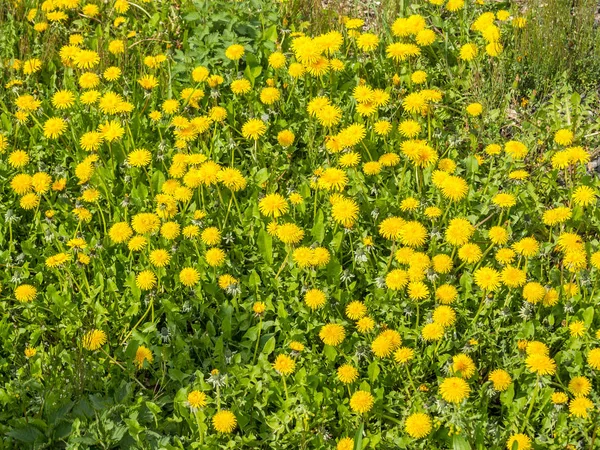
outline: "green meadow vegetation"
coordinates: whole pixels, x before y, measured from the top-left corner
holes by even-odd
[[[219,2],[208,0],[8,0],[0,3],[0,262],[0,449],[397,449],[460,450],[599,449],[600,394],[600,254],[598,194],[600,44],[593,1],[384,0],[380,1],[250,0]]]

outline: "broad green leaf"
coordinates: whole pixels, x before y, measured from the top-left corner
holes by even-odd
[[[272,245],[272,237],[263,229],[259,231],[257,243],[258,243],[259,250],[264,259],[267,264],[271,265],[273,264]]]
[[[586,326],[589,327],[592,325],[594,316],[594,307],[590,306],[584,311],[583,316],[584,321]]]
[[[274,337],[272,337],[268,339],[263,348],[262,351],[263,354],[269,355],[274,351],[275,347],[276,341]]]
[[[378,364],[375,360],[369,364],[368,369],[368,375],[371,382],[373,382],[377,379],[380,372],[380,369]]]
[[[354,446],[353,450],[361,450],[362,448],[363,441],[364,425],[364,421],[361,421],[361,423],[359,427],[356,431],[354,438]]]
[[[452,441],[453,450],[471,450],[471,447],[469,443],[463,436],[459,435],[454,435]]]

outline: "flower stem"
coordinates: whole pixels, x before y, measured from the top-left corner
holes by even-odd
[[[260,341],[261,334],[262,330],[262,316],[261,314],[259,321],[258,328],[258,332],[256,344],[252,362],[253,366],[254,365],[256,360],[258,349]]]
[[[521,427],[521,432],[523,432],[524,431],[526,427],[531,413],[537,397],[539,390],[539,374],[536,379],[536,383],[529,407]]]
[[[197,410],[195,414],[196,418],[196,422],[198,427],[199,437],[199,443],[202,444],[204,439],[203,432],[201,424],[200,415],[200,410]]]
[[[286,263],[288,259],[290,252],[290,251],[288,248],[286,255],[286,256],[279,269],[275,277],[275,279],[279,279],[278,278]]]
[[[152,297],[151,299],[147,309],[143,316],[142,316],[134,326],[129,332],[123,340],[122,343],[124,344],[129,337],[133,332],[140,324],[143,320],[152,310],[153,313],[153,303],[154,301]],[[154,319],[152,316],[152,321],[154,321]]]
[[[286,377],[284,376],[281,378],[283,379],[283,383],[285,395],[286,403],[288,400],[288,393],[286,381]]]

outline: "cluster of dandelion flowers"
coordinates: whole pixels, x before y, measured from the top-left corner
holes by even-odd
[[[48,166],[48,173],[33,173],[49,161],[28,145],[22,151],[9,128],[0,137],[0,149],[12,171],[9,181],[18,207],[47,217],[49,228],[79,226],[66,248],[50,250],[38,265],[52,278],[63,274],[58,267],[94,275],[105,251],[130,260],[129,272],[117,272],[117,278],[135,278],[136,287],[151,299],[157,286],[187,297],[217,282],[221,299],[237,296],[248,286],[248,268],[240,259],[251,247],[232,244],[230,231],[252,241],[250,219],[241,212],[259,209],[268,235],[279,240],[277,252],[291,278],[304,281],[294,321],[310,319],[306,343],[337,346],[344,358],[328,368],[339,391],[348,390],[351,410],[363,414],[373,410],[375,400],[362,377],[367,366],[341,350],[355,346],[399,367],[391,369],[421,374],[417,391],[429,392],[433,367],[418,348],[406,347],[390,323],[404,331],[414,314],[389,322],[387,301],[426,305],[412,337],[433,348],[447,338],[466,337],[464,352],[436,362],[445,375],[438,379],[440,405],[467,411],[471,383],[478,396],[498,397],[499,392],[534,389],[519,378],[558,372],[549,347],[539,341],[522,341],[502,360],[486,355],[487,338],[480,343],[465,334],[464,307],[480,295],[483,315],[496,314],[483,308],[493,293],[510,296],[501,315],[509,327],[518,327],[518,300],[525,313],[546,314],[564,295],[567,306],[587,297],[587,279],[600,271],[600,250],[574,233],[581,219],[590,221],[597,206],[596,182],[583,175],[591,155],[584,146],[585,130],[574,125],[554,123],[540,128],[537,145],[525,129],[521,141],[479,142],[472,157],[495,177],[472,177],[462,148],[438,154],[440,134],[429,134],[431,126],[452,120],[435,110],[442,97],[440,73],[421,57],[445,30],[427,28],[431,19],[416,14],[398,19],[391,27],[392,39],[365,31],[365,20],[344,18],[342,30],[311,37],[296,31],[274,49],[258,55],[269,62],[260,75],[246,80],[242,60],[250,47],[236,43],[219,52],[225,63],[213,73],[201,65],[165,85],[173,59],[163,54],[144,54],[141,72],[128,71],[130,39],[149,30],[130,31],[139,12],[126,0],[83,5],[79,0],[47,0],[27,13],[28,26],[39,33],[49,28],[75,26],[56,59],[67,69],[64,86],[35,96],[24,92],[53,69],[37,59],[7,61],[8,89],[16,92],[10,117],[22,126],[38,125],[40,133],[56,147],[72,138],[86,157],[59,173]],[[574,367],[564,391],[551,395],[557,411],[537,411],[528,426],[534,430],[545,413],[571,415],[570,422],[581,428],[583,418],[595,419],[594,371],[600,370],[600,355],[593,326],[580,320],[581,311],[563,323],[560,333],[568,342],[548,338],[560,360],[560,345],[576,344],[577,363],[584,354],[584,367]],[[472,72],[502,51],[501,39],[509,35],[500,22],[510,21],[515,29],[523,27],[527,20],[486,6],[461,39],[451,48],[463,71]],[[253,166],[239,160],[240,168],[221,166],[228,157],[210,147],[211,139],[226,145],[227,136],[236,134],[273,163],[287,159],[293,167],[288,177],[255,185],[264,157]],[[432,433],[447,417],[433,418],[433,410],[414,404],[399,411],[401,440],[408,447],[432,447],[461,429]],[[326,284],[328,262],[370,271],[377,290],[359,302]],[[135,186],[159,189],[142,205],[135,197],[119,205],[122,181],[107,172],[106,155],[123,149],[125,173]],[[277,372],[285,383],[310,356],[301,342],[291,341],[286,352],[273,355],[270,377]],[[467,94],[459,119],[477,130],[493,118],[486,99]],[[244,307],[249,323],[277,320],[278,303],[264,291],[265,302],[251,300]],[[356,64],[376,58],[380,50],[387,58],[389,85],[357,74]],[[222,407],[219,395],[211,415],[213,434],[233,432],[238,425],[236,416]],[[129,358],[138,369],[153,369],[153,351],[162,353],[149,335]],[[568,185],[553,185],[551,195],[538,199],[530,188],[545,185],[537,163],[552,167]],[[491,446],[531,449],[533,440],[517,431],[514,422]],[[113,37],[95,42],[78,22],[97,17],[114,28]],[[23,303],[40,299],[40,305],[16,305],[29,313],[46,302],[32,285],[16,286],[8,295]],[[569,272],[562,286],[549,287],[549,272],[538,267],[548,254]],[[468,9],[464,0],[426,0],[450,20],[470,20],[449,12]],[[328,212],[331,227],[348,235],[333,255],[330,233],[310,225]],[[240,215],[240,228],[222,222],[228,202],[217,201],[224,187]],[[314,145],[331,154],[324,162],[305,159],[306,124]],[[107,336],[100,330],[84,333],[84,348],[108,349]],[[206,394],[189,386],[186,403],[194,413],[209,403]],[[414,168],[421,185],[393,181],[403,163]],[[340,421],[336,450],[352,450],[356,444]],[[528,230],[519,217],[530,208],[545,226]],[[150,130],[133,129],[138,145],[118,145],[134,122]],[[81,112],[104,116],[88,131],[78,119]],[[475,203],[487,191],[490,221]],[[464,290],[463,267],[480,292]],[[162,164],[167,178],[156,185],[146,171],[155,176]],[[206,266],[212,267],[215,279],[204,284]],[[298,331],[284,325],[286,343]],[[27,274],[27,282],[41,283],[41,274]],[[109,250],[99,246],[93,230],[110,245]],[[61,207],[62,199],[76,204],[75,211]],[[387,396],[385,408],[392,407],[398,396]],[[51,190],[57,205],[44,205]],[[537,148],[525,164],[529,151],[523,141]],[[32,359],[36,348],[25,347],[25,356]],[[113,220],[102,230],[106,211]],[[247,196],[236,196],[252,182]],[[226,265],[233,275],[216,270]],[[430,437],[437,442],[410,442]],[[443,108],[457,102],[451,95]],[[162,141],[157,154],[154,136]],[[379,232],[378,246],[370,235]],[[195,247],[199,261],[189,254]],[[531,195],[538,204],[531,209]]]
[[[322,247],[313,248],[305,247],[297,247],[293,253],[293,260],[300,268],[315,267],[324,267],[329,261],[331,256],[327,249]]]
[[[409,416],[406,420],[405,425],[405,431],[412,437],[416,439],[422,438],[426,436],[431,432],[432,426],[431,419],[427,414],[421,413],[414,413]]]
[[[97,350],[107,342],[107,336],[105,332],[97,329],[93,329],[85,334],[82,341],[82,344],[85,349],[92,351]]]
[[[231,411],[227,410],[221,410],[213,416],[212,421],[213,426],[218,433],[228,434],[233,432],[237,425],[237,420],[235,415]]]
[[[360,390],[355,392],[352,396],[350,400],[350,407],[353,411],[357,413],[362,414],[369,412],[372,408],[374,404],[374,398],[371,393],[366,391]]]

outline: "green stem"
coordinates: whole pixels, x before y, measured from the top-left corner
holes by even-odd
[[[275,279],[279,279],[278,278],[286,263],[288,259],[291,249],[288,249],[284,260],[281,265],[275,277]]]
[[[252,362],[252,365],[256,364],[255,363],[258,351],[260,340],[262,329],[262,316],[261,314],[259,321],[258,328],[258,332],[256,344]]]
[[[133,332],[140,324],[147,315],[152,311],[152,316],[154,310],[153,305],[154,301],[151,297],[150,303],[146,311],[143,315],[129,332],[123,340],[122,343],[125,343],[130,336]],[[154,320],[153,316],[152,319]]]
[[[485,304],[486,296],[486,292],[484,289],[481,301],[478,309],[475,316],[474,317],[471,322],[469,328],[471,328],[476,321],[482,311]]]
[[[195,414],[196,418],[196,422],[198,427],[199,437],[199,443],[202,444],[203,442],[204,437],[202,428],[201,424],[200,415],[200,410],[197,410]]]
[[[520,430],[522,432],[524,431],[526,427],[531,413],[537,397],[539,389],[539,374],[536,379],[536,383],[529,407]]]
[[[405,366],[408,378],[411,385],[415,393],[417,392],[417,389],[412,378],[412,376],[408,367],[408,365]]]
[[[288,401],[288,393],[286,381],[286,377],[284,376],[282,376],[284,389],[286,402]]]

